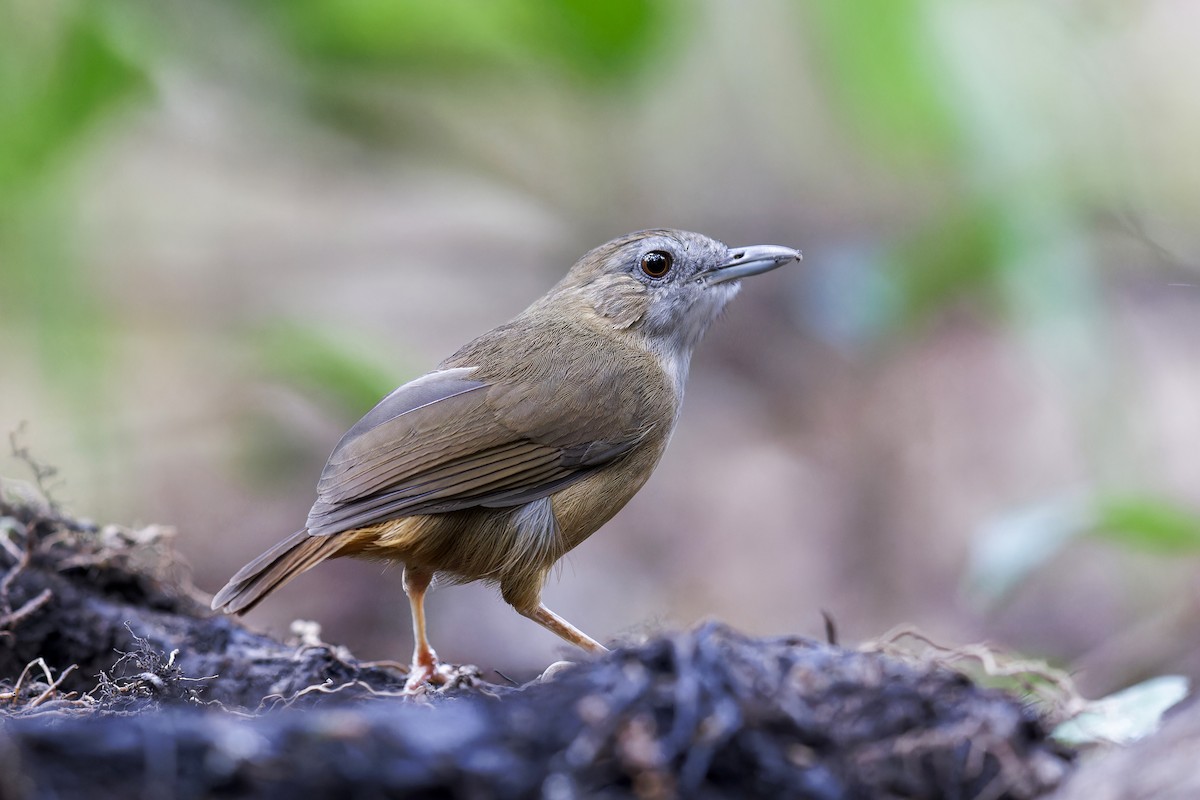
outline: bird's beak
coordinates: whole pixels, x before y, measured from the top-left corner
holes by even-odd
[[[757,245],[738,248],[730,248],[727,261],[714,268],[701,273],[696,277],[703,279],[708,286],[770,271],[788,263],[802,259],[801,252],[792,248],[770,245]]]

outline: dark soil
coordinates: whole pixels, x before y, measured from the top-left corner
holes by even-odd
[[[449,688],[404,697],[402,670],[360,663],[342,649],[316,642],[283,643],[249,632],[235,619],[211,614],[180,573],[161,530],[91,529],[36,503],[0,503],[0,616],[0,798],[215,797],[570,797],[1034,798],[1058,785],[1070,767],[1067,754],[1047,741],[1044,725],[1030,708],[1004,693],[978,687],[958,672],[800,638],[754,639],[714,622],[622,649],[518,689],[485,683],[470,667]]]

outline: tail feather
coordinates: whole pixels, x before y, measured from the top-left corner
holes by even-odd
[[[229,613],[242,613],[251,609],[269,594],[295,577],[337,553],[343,543],[338,536],[311,536],[306,530],[302,530],[277,544],[238,571],[214,597],[210,606],[215,610],[223,610]]]

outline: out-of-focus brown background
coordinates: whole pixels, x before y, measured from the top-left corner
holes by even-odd
[[[803,247],[805,263],[751,281],[696,355],[682,421],[662,466],[625,511],[566,560],[546,602],[602,640],[715,615],[753,633],[820,633],[825,609],[852,642],[907,622],[950,644],[983,639],[1072,668],[1094,694],[1164,670],[1200,674],[1200,227],[1200,7],[1184,0],[1077,2],[954,0],[747,2],[372,0],[54,0],[9,0],[0,7],[0,426],[61,472],[54,491],[75,512],[103,521],[172,523],[200,586],[213,592],[243,563],[303,523],[323,461],[343,430],[395,385],[420,374],[471,337],[511,317],[548,288],[583,251],[629,230],[663,225],[698,230],[733,244],[772,243]],[[282,631],[293,618],[311,618],[362,657],[406,659],[411,640],[399,569],[338,561],[300,578],[249,616],[250,624]],[[444,657],[528,676],[562,651],[557,640],[511,611],[491,589],[475,586],[437,591],[428,604],[433,642]],[[0,475],[29,477],[5,446]]]

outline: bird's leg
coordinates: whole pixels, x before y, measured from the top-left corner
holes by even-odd
[[[555,613],[539,602],[535,607],[525,608],[514,606],[518,612],[541,625],[561,638],[587,651],[594,653],[603,653],[608,652],[607,648]]]
[[[405,687],[405,692],[411,692],[426,682],[439,685],[445,683],[449,674],[440,664],[436,653],[429,644],[426,634],[424,607],[424,597],[434,575],[427,571],[406,566],[404,570],[403,583],[411,608],[414,637],[414,652],[411,666]]]

